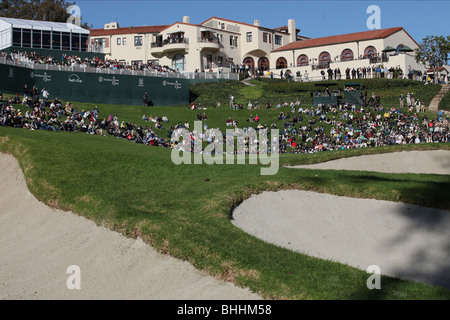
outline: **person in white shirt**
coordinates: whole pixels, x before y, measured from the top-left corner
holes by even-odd
[[[44,103],[46,103],[49,97],[49,92],[45,89],[47,88],[43,88],[41,92],[42,92],[43,96]]]

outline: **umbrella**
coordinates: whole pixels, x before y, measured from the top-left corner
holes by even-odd
[[[388,46],[383,50],[381,51],[384,52],[391,52],[396,51],[396,49],[392,47]]]
[[[414,50],[407,46],[405,46],[401,48],[400,47],[399,51],[404,52],[413,52]]]

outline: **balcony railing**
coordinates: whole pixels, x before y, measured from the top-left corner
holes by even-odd
[[[171,38],[169,39],[164,39],[166,40],[151,43],[151,47],[162,47],[169,44],[180,44],[184,43],[187,44],[189,43],[189,39],[187,38]]]
[[[198,42],[201,43],[216,43],[216,44],[220,43],[218,38],[214,37],[202,38],[204,37],[198,37]]]
[[[104,49],[102,45],[97,43],[94,44],[92,43],[88,45],[88,52],[95,53],[104,53]]]
[[[188,79],[216,79],[239,80],[239,76],[235,73],[207,72],[168,72],[162,71],[162,72],[152,69],[137,70],[121,69],[101,68],[89,67],[82,65],[67,66],[61,65],[39,64],[32,62],[20,62],[15,60],[11,60],[4,57],[0,57],[0,64],[22,67],[35,70],[49,70],[58,71],[81,72],[102,74],[121,75],[143,76],[154,77]]]

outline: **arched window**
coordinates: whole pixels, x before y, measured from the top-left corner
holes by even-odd
[[[319,56],[319,66],[322,67],[329,67],[330,61],[331,61],[331,57],[329,53],[327,52],[322,52]]]
[[[258,60],[258,68],[264,71],[264,70],[268,70],[270,69],[270,65],[269,60],[267,57],[263,57]]]
[[[283,57],[281,57],[277,59],[276,64],[276,69],[282,69],[287,68],[287,60]]]
[[[377,54],[377,50],[372,46],[369,46],[365,48],[364,53],[364,58],[368,58],[370,56],[375,56]]]
[[[249,69],[254,69],[255,63],[254,64],[254,59],[250,57],[245,57],[243,61],[244,67],[248,65],[249,67]]]
[[[172,69],[182,71],[184,71],[186,63],[186,59],[184,55],[182,54],[176,54],[172,60]]]
[[[307,56],[303,54],[301,55],[297,58],[297,67],[306,66],[308,66],[309,62],[309,60]]]
[[[350,61],[354,60],[354,55],[352,50],[350,49],[346,49],[342,51],[341,56],[341,62]]]
[[[403,52],[399,50],[401,49],[405,46],[403,44],[399,44],[396,49],[396,51],[397,55],[402,53]]]

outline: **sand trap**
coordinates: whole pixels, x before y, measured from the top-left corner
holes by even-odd
[[[98,226],[91,221],[71,213],[52,209],[39,202],[28,190],[18,163],[12,156],[0,154],[0,169],[2,173],[0,186],[0,299],[175,299],[192,300],[196,299],[209,300],[262,299],[258,295],[200,272],[188,263],[160,254],[140,240],[129,239],[108,229]],[[66,284],[68,277],[67,268],[72,265],[80,266],[81,273],[81,290],[69,290]]]
[[[450,174],[450,151],[446,150],[437,150],[433,151],[420,151],[398,152],[384,154],[368,155],[346,158],[310,165],[291,166],[287,168],[324,169],[343,170],[373,171],[392,173],[414,173],[437,174]]]
[[[357,199],[295,190],[290,191],[268,192],[252,196],[233,211],[233,224],[248,233],[267,242],[312,256],[343,263],[364,270],[369,266],[376,265],[380,267],[383,274],[399,278],[408,279],[450,288],[450,212],[393,202],[364,199]]]

